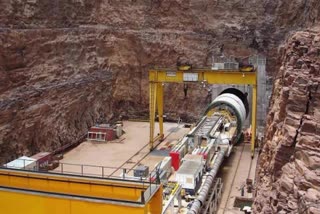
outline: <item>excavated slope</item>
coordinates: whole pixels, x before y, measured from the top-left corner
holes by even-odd
[[[224,44],[225,53],[241,56],[257,53],[263,53],[269,56],[269,70],[271,74],[276,67],[277,49],[287,32],[319,22],[319,2],[315,0],[306,1],[276,0],[271,1],[245,0],[212,1],[204,0],[134,0],[128,1],[112,0],[74,0],[70,1],[60,0],[12,0],[2,0],[0,6],[0,162],[4,162],[23,154],[29,155],[39,151],[52,150],[77,139],[94,123],[124,116],[147,116],[148,108],[148,68],[155,66],[174,66],[178,61],[192,63],[196,66],[206,66],[211,64],[211,54]],[[190,86],[188,98],[184,100],[182,86],[166,86],[166,105],[165,110],[171,118],[176,119],[180,116],[186,119],[198,116],[206,104],[207,91],[197,85]]]
[[[282,49],[283,54],[282,57],[283,62],[275,80],[270,109],[267,120],[265,143],[261,154],[258,173],[260,181],[257,185],[257,196],[254,203],[255,213],[308,213],[313,214],[320,213],[320,111],[320,31],[307,31],[296,33],[288,39]]]

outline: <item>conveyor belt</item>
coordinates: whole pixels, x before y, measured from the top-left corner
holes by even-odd
[[[212,116],[208,116],[199,124],[198,125],[197,129],[191,134],[198,136],[207,136],[213,128],[214,127],[215,127],[218,122],[221,121],[221,116],[214,115]]]

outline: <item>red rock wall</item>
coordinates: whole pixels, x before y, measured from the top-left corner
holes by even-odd
[[[258,173],[260,181],[257,185],[257,195],[254,205],[255,213],[320,213],[320,124],[320,31],[313,31],[297,32],[288,39],[283,47],[282,64],[274,83],[273,94],[271,105],[267,120],[265,143],[260,158]]]
[[[29,155],[41,150],[51,150],[73,141],[83,135],[89,127],[98,121],[104,121],[123,115],[136,116],[148,114],[148,68],[156,66],[174,66],[177,61],[190,62],[197,66],[210,66],[212,52],[225,43],[225,53],[240,56],[246,56],[253,53],[266,53],[269,57],[269,67],[272,71],[276,60],[276,49],[288,31],[317,22],[319,18],[319,4],[317,0],[303,2],[242,0],[223,1],[191,0],[134,0],[128,1],[112,0],[74,0],[70,1],[58,0],[30,0],[26,1],[16,0],[2,0],[0,6],[0,163],[22,154]],[[186,119],[199,116],[206,104],[207,91],[198,85],[190,86],[188,99],[184,100],[182,86],[166,86],[166,112],[172,118],[182,117]]]
[[[207,39],[197,35],[180,35],[173,41],[167,39],[172,34],[166,33],[159,36],[151,33],[146,37],[139,33],[127,33],[110,31],[102,29],[58,29],[50,30],[30,29],[26,31],[4,30],[0,35],[2,47],[0,49],[1,68],[0,77],[0,146],[1,158],[12,159],[18,154],[31,154],[40,150],[44,151],[54,149],[77,139],[86,132],[89,127],[98,121],[105,122],[120,115],[131,116],[148,116],[148,89],[147,72],[154,62],[164,65],[167,63],[174,66],[179,55],[187,54],[195,59],[206,59]],[[199,85],[190,86],[188,99],[183,99],[183,88],[166,85],[166,112],[172,112],[180,107],[180,113],[185,113],[184,118],[189,118],[193,115],[200,114],[206,104],[205,99],[208,92]],[[191,42],[185,45],[183,41],[193,41],[197,41],[197,49]],[[176,114],[170,114],[171,118],[179,118],[178,110]],[[170,102],[173,98],[172,93],[178,102]],[[199,96],[199,91],[206,94]],[[201,104],[196,106],[192,103]],[[192,94],[197,95],[192,98]],[[191,104],[187,105],[188,100]]]

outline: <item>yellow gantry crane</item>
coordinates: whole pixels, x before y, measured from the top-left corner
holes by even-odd
[[[154,143],[159,140],[163,140],[164,136],[163,123],[163,109],[164,105],[163,96],[163,87],[164,83],[185,83],[196,82],[210,84],[223,84],[246,85],[252,85],[252,108],[251,112],[252,118],[251,124],[252,130],[251,145],[252,157],[254,156],[254,152],[256,132],[257,104],[257,71],[254,69],[245,70],[241,69],[237,70],[213,70],[209,68],[207,69],[191,69],[191,66],[186,69],[184,65],[183,68],[178,67],[177,69],[154,69],[149,71],[149,85],[150,95],[149,99],[150,123],[150,140],[149,142],[150,150],[154,150]],[[159,133],[156,137],[154,134],[156,114],[158,114],[159,126]]]

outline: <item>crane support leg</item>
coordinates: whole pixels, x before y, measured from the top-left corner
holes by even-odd
[[[163,84],[161,83],[157,83],[157,107],[159,122],[159,131],[160,129],[159,137],[160,135],[160,140],[163,140],[164,136],[163,121],[163,105],[164,107],[163,100]]]
[[[254,156],[255,143],[256,135],[256,127],[257,109],[257,85],[253,85],[252,87],[253,91],[252,98],[252,128],[251,145],[252,159]]]
[[[152,151],[154,147],[154,137],[155,121],[156,109],[157,91],[157,83],[153,82],[151,82],[149,83],[150,95],[149,105],[150,117],[150,138],[149,147],[150,151]]]
[[[158,82],[158,73],[159,72],[155,71],[149,73],[149,92],[150,94],[149,99],[150,123],[150,135],[149,148],[151,152],[154,148],[154,143],[158,140],[163,140],[164,136],[163,121],[163,86],[162,82]],[[159,122],[159,133],[155,138],[154,134],[155,126],[156,112],[158,112]]]

